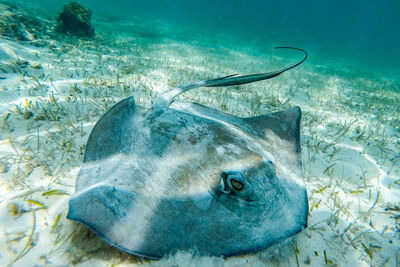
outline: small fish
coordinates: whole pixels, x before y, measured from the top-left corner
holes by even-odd
[[[244,118],[232,116],[196,103],[174,100],[178,95],[193,88],[238,85],[273,78],[305,61],[307,54],[303,49],[280,47],[302,51],[306,56],[298,63],[282,70],[266,73],[240,76],[232,75],[178,87],[160,96],[148,110],[136,105],[133,97],[126,98],[107,111],[94,127],[87,142],[84,160],[76,182],[76,193],[70,200],[67,218],[83,223],[108,243],[126,252],[147,258],[156,259],[180,251],[195,249],[202,255],[219,256],[241,255],[261,250],[279,242],[299,232],[307,225],[308,201],[302,174],[300,146],[300,108],[296,107],[289,110],[256,117]]]

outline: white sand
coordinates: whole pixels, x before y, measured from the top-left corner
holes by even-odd
[[[126,22],[122,26],[130,36],[113,32],[113,28],[98,23],[100,37],[95,41],[64,40],[65,42],[50,40],[47,46],[41,47],[2,38],[0,42],[0,66],[3,70],[0,77],[0,266],[12,265],[17,266],[61,266],[75,264],[85,266],[163,265],[196,266],[218,265],[237,266],[320,266],[326,264],[342,266],[394,266],[399,262],[400,240],[400,112],[398,106],[400,94],[398,81],[382,77],[366,78],[370,75],[353,70],[341,71],[339,65],[325,66],[315,59],[275,79],[235,88],[213,89],[198,89],[183,96],[232,114],[247,117],[284,109],[296,105],[302,107],[302,154],[306,187],[310,203],[309,227],[289,240],[256,254],[226,258],[201,257],[186,251],[154,262],[133,257],[111,248],[81,226],[66,219],[69,196],[74,193],[75,180],[81,164],[86,141],[92,128],[101,115],[120,99],[133,95],[139,105],[149,107],[158,94],[183,83],[235,73],[250,73],[273,70],[296,60],[297,55],[286,53],[284,59],[271,49],[249,46],[235,49],[234,45],[227,47],[212,40],[205,43],[162,39],[173,31],[158,25],[150,29]],[[113,41],[102,41],[103,36],[113,37]]]

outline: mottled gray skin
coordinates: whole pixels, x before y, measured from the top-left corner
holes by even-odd
[[[133,96],[121,101],[112,108],[97,122],[88,140],[84,162],[77,179],[75,195],[71,198],[68,218],[82,222],[110,244],[132,254],[155,259],[182,250],[196,249],[201,255],[225,256],[245,254],[268,247],[302,230],[307,225],[308,203],[302,177],[299,134],[301,112],[299,107],[290,110],[252,118],[239,118],[194,103],[174,102],[173,98],[180,93],[199,86],[223,86],[251,82],[250,76],[229,76],[177,88],[161,96],[151,109],[147,110],[135,105]]]

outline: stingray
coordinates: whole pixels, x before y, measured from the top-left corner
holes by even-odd
[[[200,255],[217,256],[230,256],[251,253],[264,249],[300,232],[307,225],[308,201],[303,179],[300,149],[300,123],[301,111],[298,106],[288,110],[255,117],[241,118],[195,103],[176,100],[177,96],[186,91],[199,87],[214,87],[238,85],[273,78],[299,65],[307,59],[307,53],[302,49],[287,47],[277,47],[302,51],[305,57],[295,65],[273,72],[239,76],[237,74],[181,86],[159,96],[149,110],[136,105],[133,96],[119,102],[106,112],[95,125],[87,142],[83,163],[76,181],[76,192],[70,200],[67,218],[83,223],[110,245],[133,255],[153,259],[157,259],[182,251],[191,251]]]

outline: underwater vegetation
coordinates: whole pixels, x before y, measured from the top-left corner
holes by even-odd
[[[65,5],[62,11],[57,18],[56,31],[66,34],[75,35],[73,36],[91,38],[95,37],[95,31],[91,23],[91,17],[92,13],[91,9],[85,9],[83,6],[76,2],[72,2]]]
[[[0,3],[0,37],[4,36],[5,37],[11,38],[22,41],[32,41],[36,39],[44,33],[48,29],[48,25],[41,19],[35,16],[27,14],[27,13],[22,11],[15,6],[11,5],[10,6],[6,5]]]
[[[71,2],[63,7],[62,12],[58,15],[55,23],[53,22],[54,14],[48,14],[48,18],[45,19],[41,17],[35,16],[34,12],[29,12],[16,5],[7,5],[0,2],[0,37],[4,37],[17,40],[30,42],[36,46],[45,46],[49,44],[46,39],[58,38],[57,33],[61,33],[80,38],[95,38],[95,30],[91,23],[91,15],[92,13],[90,9],[86,9],[77,2]]]

